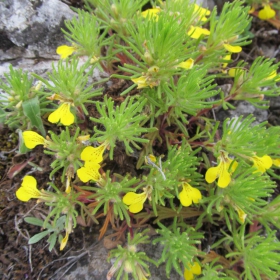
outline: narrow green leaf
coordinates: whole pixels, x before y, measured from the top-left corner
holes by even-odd
[[[49,231],[46,230],[46,231],[41,232],[37,234],[30,238],[28,244],[32,244],[36,243],[46,236],[47,235],[49,234]]]
[[[41,117],[40,109],[40,105],[38,97],[37,96],[29,100],[23,102],[22,105],[24,114],[28,117],[32,125],[38,129],[45,138],[46,134]]]
[[[40,226],[42,227],[44,222],[41,220],[37,218],[33,217],[27,217],[23,219],[25,220],[24,221],[28,223],[33,225]]]
[[[55,245],[57,239],[57,235],[58,234],[55,233],[51,234],[48,240],[49,246],[49,251],[51,252]]]
[[[6,114],[4,110],[1,108],[0,109],[0,124],[4,124],[5,118],[5,114]]]

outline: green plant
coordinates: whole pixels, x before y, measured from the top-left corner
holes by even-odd
[[[24,218],[24,221],[30,224],[46,228],[47,229],[35,235],[29,239],[28,244],[33,244],[38,242],[46,236],[49,235],[49,237],[47,241],[49,244],[49,251],[51,252],[55,245],[57,241],[57,239],[62,240],[62,235],[60,234],[64,229],[66,216],[61,216],[61,217],[57,219],[56,223],[44,223],[44,221],[34,217],[28,217]]]
[[[280,248],[272,226],[278,228],[279,196],[275,191],[279,177],[277,170],[280,166],[280,127],[264,122],[258,123],[252,115],[229,118],[222,121],[215,120],[213,113],[217,109],[224,111],[235,108],[236,101],[246,101],[261,109],[266,109],[269,104],[267,98],[279,96],[278,84],[280,77],[277,72],[280,64],[273,59],[258,57],[248,62],[241,59],[242,46],[249,45],[251,20],[248,6],[243,0],[226,3],[219,14],[215,8],[211,11],[189,1],[182,0],[152,1],[104,0],[87,0],[86,11],[77,10],[77,16],[65,23],[68,30],[62,30],[71,46],[59,46],[57,52],[62,58],[47,77],[32,75],[44,85],[43,91],[33,85],[33,79],[21,71],[12,69],[0,86],[5,92],[0,118],[12,128],[22,129],[22,138],[27,148],[32,149],[39,145],[43,146],[45,154],[51,158],[49,178],[62,183],[58,186],[50,184],[54,191],[38,190],[33,176],[25,176],[21,186],[16,193],[18,198],[24,202],[34,197],[50,208],[44,223],[31,218],[26,220],[46,229],[30,239],[31,244],[49,234],[50,251],[54,247],[60,232],[65,229],[65,237],[58,240],[62,250],[67,244],[68,238],[77,223],[78,214],[84,221],[104,219],[99,238],[104,236],[110,224],[114,232],[111,236],[117,240],[124,240],[128,233],[127,244],[111,250],[109,259],[115,261],[107,276],[128,279],[130,273],[135,280],[146,279],[150,273],[147,262],[164,265],[168,278],[173,268],[186,279],[275,279],[280,272],[279,258],[276,253]],[[141,249],[141,244],[150,242],[147,227],[157,223],[157,235],[152,243],[165,243],[159,260],[152,260]],[[109,78],[94,83],[92,77],[95,67],[102,69]],[[222,83],[231,84],[230,90],[226,92],[216,86]],[[44,124],[48,125],[49,137],[45,135]],[[272,9],[268,2],[263,9]],[[30,152],[20,146],[20,152]],[[152,8],[148,10],[146,4],[151,4]],[[56,122],[67,127],[62,129]],[[223,236],[217,232],[221,227]],[[39,134],[30,128],[39,130]]]
[[[142,232],[138,232],[134,234],[133,239],[129,234],[126,247],[122,247],[119,245],[117,249],[111,250],[109,257],[109,259],[116,258],[114,265],[112,266],[107,275],[107,279],[111,279],[114,274],[117,273],[116,279],[119,280],[123,274],[124,279],[129,280],[128,275],[131,273],[135,279],[145,279],[145,276],[149,276],[149,270],[146,262],[154,262],[144,252],[138,251],[137,247],[141,244],[148,243],[148,238],[147,234],[148,230]]]
[[[160,229],[156,232],[161,235],[152,242],[156,243],[160,242],[164,246],[163,251],[161,257],[158,261],[159,264],[165,263],[166,267],[166,273],[168,278],[172,267],[181,275],[183,275],[182,271],[182,267],[188,267],[188,264],[193,262],[193,258],[198,254],[197,248],[193,245],[200,243],[199,238],[203,238],[201,234],[195,233],[193,228],[188,228],[182,232],[181,228],[177,226],[176,219],[169,230],[159,222]]]
[[[41,117],[41,116],[45,111],[48,101],[44,100],[44,96],[40,89],[40,83],[35,86],[33,84],[33,78],[21,69],[17,70],[12,67],[12,64],[9,68],[10,72],[5,74],[6,81],[0,81],[0,87],[4,92],[1,96],[1,102],[0,107],[1,111],[0,118],[3,118],[4,123],[8,125],[11,128],[15,129],[19,127],[23,129],[29,129],[34,127],[39,130],[45,137],[45,131]]]

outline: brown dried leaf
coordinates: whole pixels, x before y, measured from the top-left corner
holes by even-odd
[[[113,240],[109,237],[111,236],[106,236],[105,238],[104,236],[103,244],[105,248],[109,250],[117,247],[117,245],[121,245],[124,243],[120,240]]]
[[[10,168],[7,173],[8,178],[10,179],[14,178],[17,174],[23,170],[29,162],[33,160],[33,158],[30,158],[29,160],[19,163],[17,163],[10,167]]]

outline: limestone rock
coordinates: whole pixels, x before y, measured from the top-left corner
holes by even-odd
[[[40,57],[49,58],[54,56],[57,46],[66,43],[61,28],[64,27],[64,19],[71,19],[75,14],[67,5],[58,0],[6,0],[0,2],[0,15],[0,60],[7,60],[24,57],[29,58]]]

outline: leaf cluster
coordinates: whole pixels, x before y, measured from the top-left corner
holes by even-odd
[[[265,122],[254,125],[255,117],[249,114],[246,118],[239,116],[238,118],[226,119],[223,123],[223,132],[222,139],[218,141],[216,149],[218,150],[222,149],[235,156],[242,159],[242,155],[249,156],[257,155],[258,156],[279,154],[279,147],[280,127],[266,127],[267,123]]]
[[[21,69],[14,69],[11,64],[9,68],[9,73],[4,74],[6,81],[0,81],[0,88],[4,91],[1,95],[0,110],[0,118],[2,118],[5,124],[12,128],[28,128],[35,127],[45,134],[41,118],[42,113],[45,111],[46,106],[48,102],[44,101],[44,96],[34,85],[34,79]]]
[[[73,175],[83,164],[80,158],[81,153],[84,148],[84,144],[77,140],[80,132],[79,128],[77,128],[74,135],[71,135],[69,128],[66,127],[66,130],[61,131],[59,135],[51,131],[49,131],[52,140],[49,144],[48,149],[44,149],[44,153],[54,156],[55,160],[51,163],[52,171],[50,174],[50,179],[58,170],[63,169],[61,179],[63,183],[68,170],[72,169]]]
[[[119,280],[123,275],[123,279],[128,280],[129,273],[132,273],[134,279],[145,279],[144,277],[150,274],[149,272],[149,268],[146,262],[150,262],[155,263],[147,256],[145,252],[139,251],[138,252],[137,248],[140,244],[147,243],[149,238],[147,234],[148,229],[142,232],[136,232],[132,239],[129,234],[126,248],[118,245],[118,248],[110,251],[109,259],[116,258],[114,264],[107,274],[107,277],[112,274],[117,273],[116,279]]]
[[[98,209],[103,209],[104,216],[108,213],[109,207],[113,206],[113,212],[116,218],[120,218],[121,220],[125,219],[128,225],[130,225],[130,217],[127,208],[127,206],[123,203],[122,198],[123,193],[129,192],[133,187],[139,183],[139,179],[134,177],[130,179],[128,175],[122,178],[119,178],[113,181],[110,177],[109,170],[106,174],[106,177],[103,176],[102,180],[99,184],[98,183],[99,187],[84,187],[81,189],[89,190],[95,193],[89,196],[88,195],[88,199],[95,199],[97,202],[91,214],[94,215],[100,210]],[[91,208],[91,205],[88,206]]]
[[[161,257],[158,261],[159,265],[165,262],[166,268],[166,274],[169,279],[171,269],[174,268],[182,276],[182,267],[188,267],[189,263],[193,263],[193,259],[198,253],[197,249],[194,245],[200,243],[199,239],[203,238],[202,234],[194,233],[194,229],[189,227],[186,231],[182,232],[182,231],[177,225],[175,220],[170,228],[166,228],[163,224],[159,223],[160,229],[156,231],[161,236],[153,240],[153,244],[158,243],[164,245],[163,251]]]
[[[242,210],[247,215],[245,220],[252,222],[261,213],[265,213],[264,209],[268,202],[267,201],[273,192],[276,186],[274,181],[272,181],[268,175],[262,175],[258,172],[256,173],[254,168],[247,168],[241,163],[232,175],[232,180],[230,184],[227,188],[221,189],[222,188],[217,189],[215,194],[213,194],[208,197],[209,203],[207,207],[207,212],[211,215],[215,214],[214,205],[219,214],[219,215],[225,217],[229,228],[233,228],[229,220],[239,221],[243,223],[238,215],[238,211]]]
[[[132,146],[137,149],[141,149],[137,143],[147,143],[148,139],[141,137],[142,134],[157,130],[154,128],[150,128],[143,125],[147,122],[147,116],[143,112],[143,108],[147,101],[143,98],[139,99],[135,98],[126,98],[120,106],[114,106],[114,101],[106,96],[104,96],[104,102],[96,102],[96,107],[101,116],[98,118],[89,118],[94,122],[100,124],[103,129],[101,130],[94,126],[95,135],[95,139],[100,142],[104,142],[107,141],[110,145],[110,159],[113,159],[113,152],[116,145],[117,141],[123,142],[127,154],[132,154],[133,152]]]
[[[94,86],[104,81],[100,81],[96,83],[92,82],[91,77],[93,73],[94,69],[90,64],[89,60],[85,63],[81,65],[79,59],[73,59],[64,61],[60,60],[57,65],[57,67],[52,63],[52,72],[48,73],[48,80],[34,74],[36,78],[43,82],[43,83],[50,92],[45,92],[45,96],[49,97],[53,94],[58,94],[60,98],[65,101],[71,102],[75,108],[81,108],[86,115],[89,114],[84,104],[91,103],[95,103],[91,98],[101,95],[102,88],[94,88]],[[89,80],[91,82],[89,85]]]
[[[72,43],[72,44],[76,49],[77,54],[81,55],[85,55],[90,58],[94,58],[99,59],[101,56],[102,47],[111,43],[108,42],[112,39],[110,37],[106,39],[107,29],[106,29],[101,32],[101,27],[99,26],[100,22],[99,21],[94,14],[87,12],[83,10],[77,10],[78,16],[74,17],[70,20],[66,20],[65,24],[68,30],[62,29],[63,33],[64,33],[67,40]]]
[[[64,230],[65,226],[66,216],[64,215],[57,219],[55,223],[44,223],[44,221],[34,217],[27,217],[24,219],[27,223],[38,226],[46,228],[47,229],[43,231],[37,234],[36,234],[29,239],[28,244],[33,244],[38,242],[46,236],[49,235],[49,237],[47,241],[49,244],[49,251],[51,252],[55,245],[59,237],[62,238],[61,234],[60,233]]]
[[[280,272],[280,258],[279,254],[280,244],[275,235],[275,231],[271,231],[265,236],[260,234],[260,232],[250,233],[246,235],[244,234],[245,230],[245,226],[241,226],[240,230],[234,232],[231,236],[227,235],[226,237],[222,239],[227,245],[234,245],[234,249],[226,255],[227,258],[235,256],[236,257],[243,262],[244,271],[240,275],[241,279],[250,280],[259,280],[263,279],[263,274],[270,279],[277,279]]]

